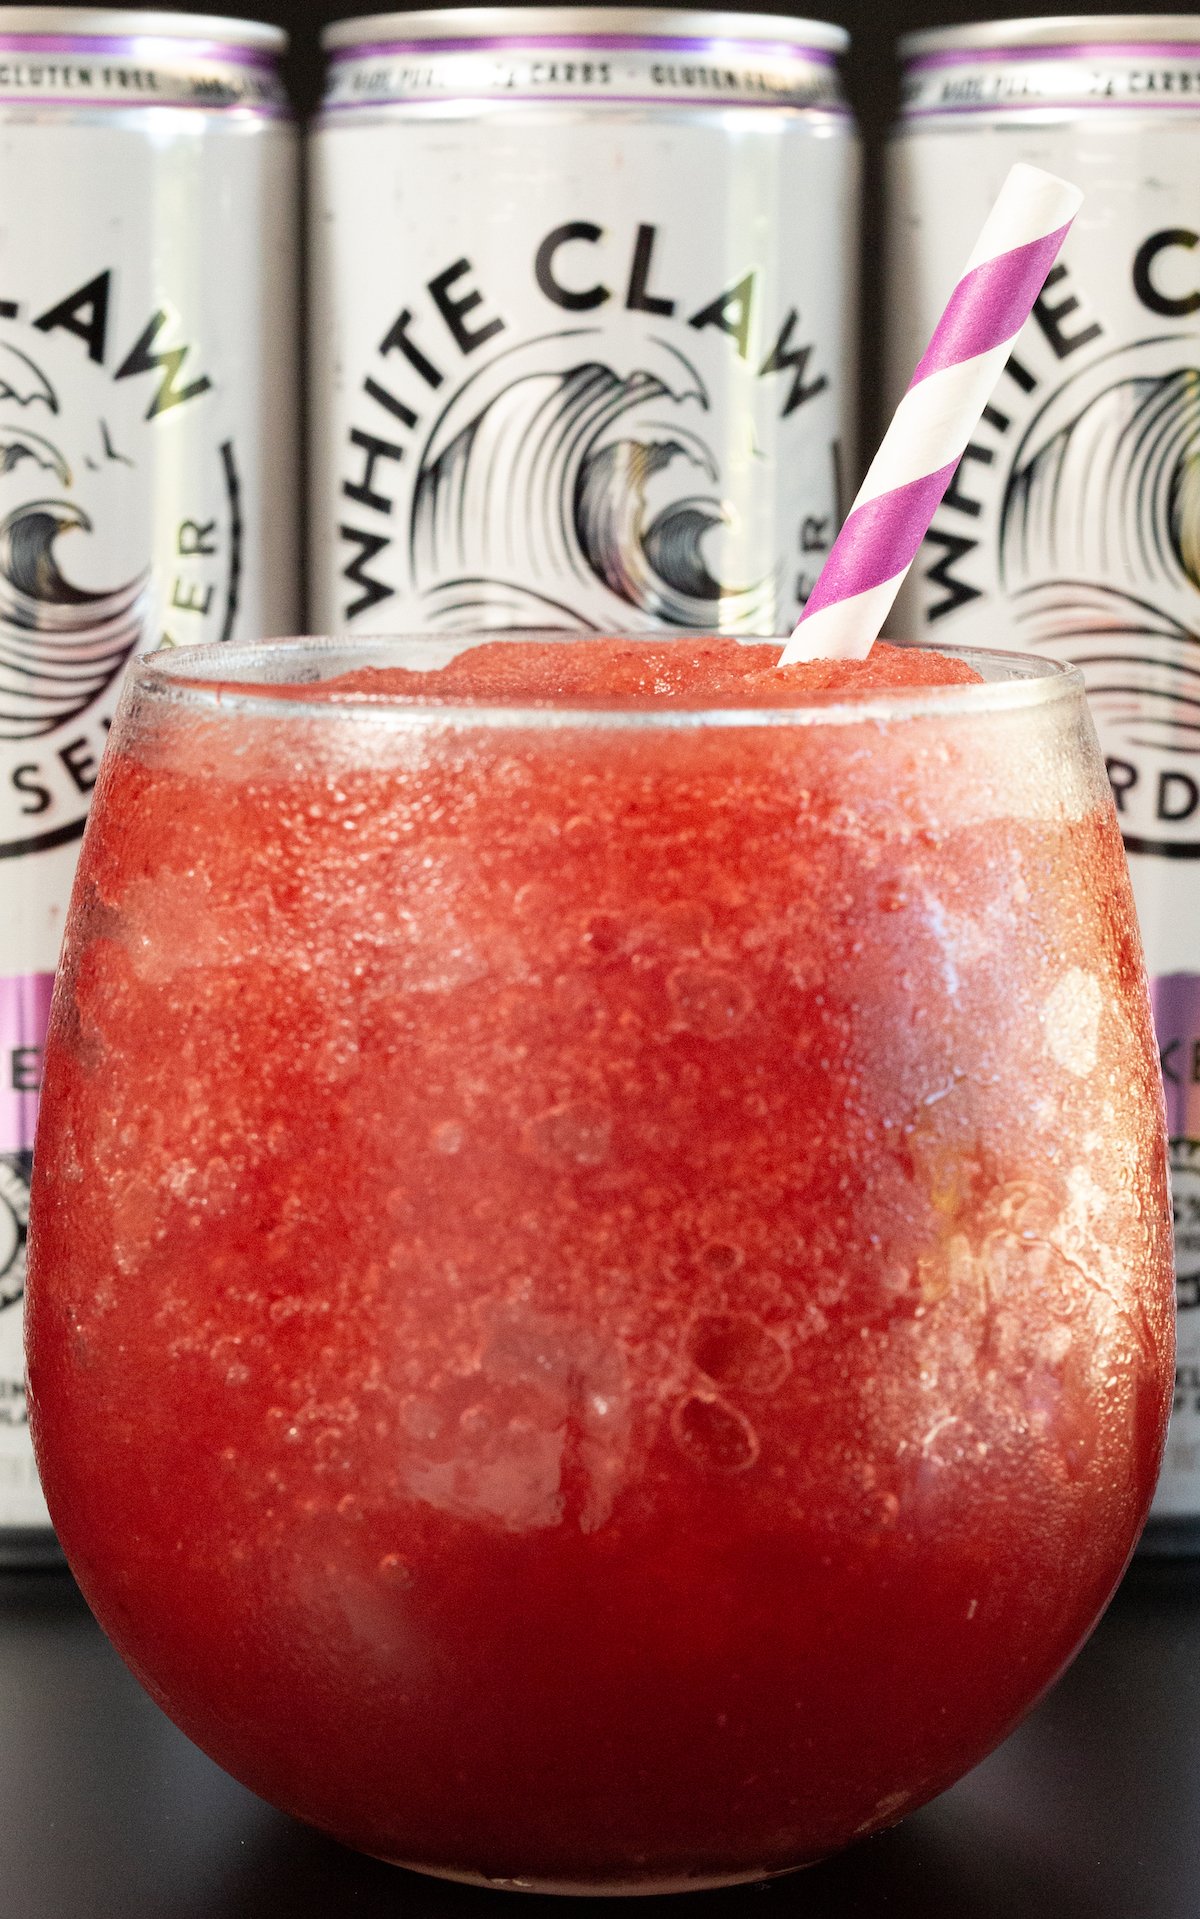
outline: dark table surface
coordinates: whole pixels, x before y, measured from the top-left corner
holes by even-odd
[[[1136,1563],[1103,1622],[1070,1671],[1008,1742],[951,1791],[900,1826],[827,1863],[766,1887],[638,1902],[638,1919],[742,1919],[1023,1919],[1200,1919],[1200,1563]],[[344,1850],[269,1808],[220,1772],[159,1713],[112,1653],[65,1574],[0,1574],[0,1911],[5,1919],[405,1919],[529,1919],[536,1910],[582,1919],[581,1907],[613,1909],[613,1901],[556,1901],[458,1887],[400,1872]]]

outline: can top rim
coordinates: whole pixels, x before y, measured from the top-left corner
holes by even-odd
[[[1077,45],[1146,45],[1156,43],[1200,44],[1200,14],[1131,14],[1049,16],[994,20],[922,30],[901,36],[897,49],[902,62],[935,53],[992,49],[1039,47],[1068,49]]]
[[[284,29],[258,21],[216,15],[69,6],[0,6],[0,35],[111,38],[115,39],[148,38],[167,39],[188,43],[214,43],[282,55],[290,38]]]
[[[791,16],[608,6],[590,7],[471,6],[444,10],[372,14],[336,22],[322,30],[321,45],[327,51],[350,49],[362,43],[456,40],[499,37],[507,40],[600,34],[637,40],[647,36],[721,40],[793,45],[814,51],[840,53],[849,45],[849,31],[832,23]]]

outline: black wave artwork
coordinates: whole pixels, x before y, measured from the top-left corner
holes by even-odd
[[[1061,388],[1030,424],[1013,465],[1003,501],[999,549],[1000,576],[1030,650],[1054,652],[1082,668],[1092,709],[1107,738],[1175,754],[1200,754],[1200,367],[1191,364],[1195,343],[1175,337],[1142,341],[1103,358]]]
[[[457,391],[428,436],[414,490],[410,537],[412,577],[431,629],[482,624],[595,629],[664,622],[696,630],[773,631],[778,585],[776,575],[732,585],[715,577],[706,550],[719,529],[737,544],[737,514],[719,495],[720,465],[706,441],[680,414],[710,414],[710,398],[697,371],[678,351],[654,340],[639,349],[642,359],[658,361],[620,373],[595,354],[599,334],[588,329],[542,337],[499,356]]]
[[[106,591],[76,586],[60,566],[56,543],[67,533],[91,534],[94,523],[79,504],[59,497],[22,498],[0,521],[0,741],[19,742],[47,735],[82,713],[112,681],[143,635],[148,573]],[[41,495],[48,476],[65,489],[74,485],[73,470],[59,443],[27,425],[27,411],[36,404],[58,415],[58,397],[44,372],[17,350],[0,344],[0,481],[8,494],[16,487]],[[113,448],[103,421],[100,438],[108,457],[127,463]]]

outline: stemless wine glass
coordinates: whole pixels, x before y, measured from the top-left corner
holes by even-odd
[[[468,643],[304,641],[161,654],[133,668],[87,826],[47,1049],[28,1294],[30,1384],[37,1455],[60,1540],[101,1625],[161,1706],[214,1758],[266,1798],[371,1853],[440,1874],[543,1889],[647,1891],[726,1883],[797,1867],[929,1799],[996,1743],[1072,1655],[1112,1591],[1147,1511],[1170,1393],[1172,1303],[1163,1111],[1142,963],[1117,823],[1076,671],[1010,655],[966,655],[987,681],[759,706],[529,699],[516,662],[504,696],[333,698],[325,682],[362,665],[435,666]]]

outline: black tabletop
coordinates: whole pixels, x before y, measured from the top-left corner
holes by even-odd
[[[853,1919],[1188,1919],[1200,1919],[1200,1563],[1136,1563],[1108,1614],[1073,1667],[1009,1741],[950,1792],[900,1826],[818,1867],[765,1887],[637,1902],[638,1919]],[[159,1713],[109,1649],[66,1574],[9,1573],[0,1576],[0,1910],[6,1919],[355,1919],[529,1919],[536,1912],[585,1919],[580,1907],[615,1909],[614,1902],[549,1900],[459,1887],[406,1874],[354,1854],[272,1810],[220,1772]]]

